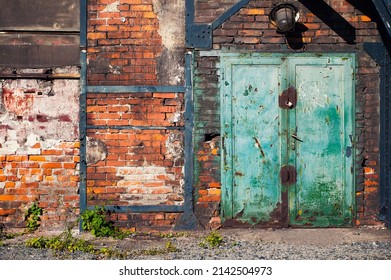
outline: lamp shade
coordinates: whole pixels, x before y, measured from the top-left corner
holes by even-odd
[[[277,27],[278,32],[285,33],[293,29],[297,20],[298,20],[299,13],[298,15],[298,9],[294,6],[292,4],[282,3],[284,4],[280,4],[273,8],[269,15],[269,20],[273,25]]]

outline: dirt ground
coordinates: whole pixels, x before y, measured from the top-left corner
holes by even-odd
[[[217,232],[225,239],[241,241],[269,243],[275,243],[295,245],[310,245],[325,246],[361,242],[391,241],[391,230],[380,227],[361,227],[359,228],[333,228],[301,229],[285,228],[287,229],[248,229],[244,228],[238,229],[221,229]],[[135,249],[143,249],[163,246],[167,242],[167,238],[162,238],[171,235],[178,239],[193,241],[203,240],[211,231],[164,232],[160,233],[139,233],[123,240],[118,240],[110,238],[95,238],[90,234],[85,232],[81,233],[74,231],[74,235],[90,241],[99,247],[114,246],[118,248],[126,249],[130,248]],[[16,237],[5,242],[8,244],[22,243],[29,238],[37,236],[53,236],[61,233],[59,232],[41,232],[37,232]]]
[[[362,227],[358,228],[328,228],[306,229],[295,229],[291,228],[281,229],[248,229],[244,228],[236,229],[221,229],[217,232],[225,238],[254,242],[273,243],[285,243],[293,245],[313,245],[324,246],[341,244],[345,243],[362,242],[391,241],[391,230],[380,227]],[[95,243],[102,243],[109,244],[116,243],[125,247],[130,246],[134,248],[141,248],[148,247],[149,243],[153,243],[156,246],[160,241],[163,245],[166,241],[160,236],[171,234],[179,236],[179,238],[190,239],[201,239],[208,235],[209,231],[197,231],[177,232],[173,231],[160,233],[142,233],[134,235],[131,239],[130,245],[128,238],[126,241],[116,240],[109,238],[99,239],[93,238],[90,234],[85,232],[81,233],[74,231],[75,236],[82,237]],[[9,241],[12,242],[20,242],[33,236],[46,235],[54,235],[59,234],[56,232],[35,232],[37,233],[21,236]]]

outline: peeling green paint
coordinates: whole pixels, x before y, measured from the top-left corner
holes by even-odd
[[[351,224],[354,213],[354,172],[350,172],[354,163],[353,150],[349,135],[354,135],[354,77],[355,59],[353,54],[300,54],[284,55],[272,54],[238,55],[228,54],[222,57],[222,72],[230,86],[221,87],[221,114],[222,134],[227,135],[223,152],[224,161],[222,173],[222,196],[223,220],[235,219],[250,224],[271,223],[284,218],[274,216],[277,212],[281,217],[284,211],[289,212],[289,223],[293,225],[325,227],[330,226],[342,226]],[[283,165],[292,165],[296,167],[297,183],[288,187],[287,209],[281,208],[284,203],[282,194],[287,188],[281,186],[279,171]],[[283,109],[278,106],[278,95],[292,85],[298,92],[297,106],[292,109]]]

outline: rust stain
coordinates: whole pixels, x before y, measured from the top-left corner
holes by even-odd
[[[257,146],[260,151],[262,156],[265,157],[265,154],[259,141],[256,137],[253,137],[253,138],[255,141]]]
[[[235,172],[235,176],[244,176],[244,174],[240,172]]]
[[[294,166],[289,165],[287,166],[283,166],[280,171],[280,175],[281,183],[283,186],[288,186],[292,185],[296,183],[297,175],[297,174],[296,170]]]
[[[69,115],[65,115],[63,114],[58,116],[58,120],[62,122],[72,122],[72,121]]]
[[[49,120],[49,116],[48,116],[44,114],[37,114],[36,117],[37,121],[40,122],[48,122]]]
[[[279,106],[284,109],[292,109],[296,106],[297,102],[297,94],[296,89],[292,86],[291,86],[280,94],[279,97]]]

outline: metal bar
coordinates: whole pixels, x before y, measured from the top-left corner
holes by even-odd
[[[390,143],[388,138],[390,132],[388,126],[390,120],[388,116],[389,112],[389,98],[385,87],[386,79],[386,71],[387,69],[383,63],[380,68],[380,128],[380,151],[379,155],[380,165],[380,188],[379,192],[380,204],[380,212],[379,219],[385,221],[387,213],[386,209],[387,205],[386,201],[387,197],[387,193],[386,192],[388,185],[390,174],[389,170],[390,166],[390,160],[389,147]],[[381,54],[382,49],[378,49],[377,53]],[[385,55],[383,53],[383,58]]]
[[[1,74],[0,72],[0,79],[51,79],[80,79],[81,75],[78,73],[66,73],[50,74],[34,73],[30,73],[10,74]]]
[[[132,212],[136,213],[155,212],[172,212],[174,213],[179,212],[183,212],[184,210],[184,206],[182,205],[136,205],[134,206],[103,206],[106,210],[115,212],[120,213]],[[88,206],[87,209],[89,210],[93,210],[95,206]]]
[[[109,129],[120,130],[185,130],[185,127],[181,126],[103,126],[87,125],[86,127],[87,131],[88,129],[103,130]]]
[[[87,92],[90,93],[174,93],[183,92],[185,91],[185,87],[181,86],[87,86]]]
[[[86,82],[87,68],[87,55],[85,50],[82,50],[80,60],[81,66],[80,93],[79,99],[80,104],[79,123],[80,155],[80,180],[79,185],[80,207],[80,213],[82,213],[86,210],[87,202],[87,194],[86,185],[87,175],[87,171],[86,148],[87,150],[86,136],[87,130],[86,132],[87,116],[86,112],[87,102]],[[82,226],[80,221],[80,230],[82,230]]]
[[[192,53],[190,52],[186,54],[185,61],[186,80],[185,105],[185,133],[184,137],[185,145],[184,151],[185,161],[185,204],[188,210],[193,210],[193,198],[192,194],[193,184],[193,160],[194,156],[193,141],[194,115],[194,106],[192,90],[191,64],[192,57]]]
[[[186,83],[185,85],[186,89],[185,94],[185,136],[184,134],[185,142],[184,152],[185,160],[184,175],[185,179],[184,194],[184,212],[175,227],[178,230],[191,230],[197,228],[197,219],[194,213],[193,196],[194,168],[194,162],[193,164],[194,156],[193,139],[194,117],[193,86],[192,83],[192,73],[191,69],[193,56],[192,52],[187,52],[185,59],[185,79]]]
[[[218,28],[220,26],[227,20],[236,13],[242,8],[250,2],[252,0],[242,0],[235,4],[229,9],[221,15],[215,20],[213,21],[212,25],[212,29],[214,30]]]
[[[372,0],[383,22],[385,27],[387,30],[389,36],[391,37],[391,12],[389,8],[387,6],[387,2],[386,4],[385,0]]]
[[[391,142],[387,139],[391,139],[391,86],[390,88],[391,80],[391,57],[387,52],[386,54],[387,63],[386,61],[385,80],[384,84],[385,90],[386,100],[385,108],[386,112],[385,112],[387,120],[385,129],[387,130],[387,135],[385,135],[387,138],[385,150],[387,154],[387,164],[385,172],[387,172],[388,179],[386,183],[383,187],[384,189],[385,199],[384,203],[386,208],[387,225],[391,230]],[[382,154],[382,151],[379,152]]]
[[[186,0],[185,2],[186,20],[185,18],[186,27],[190,27],[193,23],[194,25],[195,11],[195,7],[194,0]]]
[[[87,148],[87,134],[86,126],[87,124],[87,65],[87,54],[86,50],[87,44],[87,0],[80,0],[80,49],[81,47],[80,56],[80,91],[79,102],[80,106],[79,111],[79,123],[80,155],[79,174],[80,178],[79,187],[79,203],[80,213],[82,213],[86,210],[87,204],[87,190],[86,186],[87,176],[87,162],[86,158]],[[79,226],[79,230],[82,231],[82,221],[80,218]]]
[[[86,48],[87,46],[87,0],[80,0],[80,47],[82,48]]]

